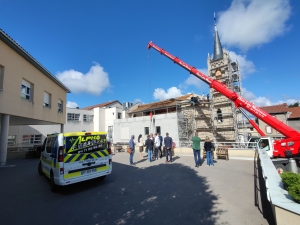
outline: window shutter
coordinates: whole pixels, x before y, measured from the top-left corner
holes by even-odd
[[[46,92],[44,92],[44,103],[50,104],[50,95]]]
[[[22,85],[27,86],[25,87],[31,88],[31,83],[28,82],[22,79]]]

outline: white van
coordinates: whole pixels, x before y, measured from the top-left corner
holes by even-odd
[[[40,175],[45,175],[50,179],[51,189],[54,193],[57,190],[58,186],[63,186],[91,179],[99,177],[104,178],[112,172],[112,156],[109,142],[107,140],[107,136],[106,132],[76,132],[72,133],[62,133],[47,135],[42,148],[40,160],[38,167],[38,171]]]

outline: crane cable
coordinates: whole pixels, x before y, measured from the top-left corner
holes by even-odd
[[[150,49],[148,49],[148,77],[149,91],[149,101],[148,101],[150,104],[151,100],[151,70],[150,55]]]

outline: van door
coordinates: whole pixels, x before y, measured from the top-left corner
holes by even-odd
[[[42,169],[44,173],[47,177],[50,177],[50,173],[53,161],[53,158],[51,156],[52,152],[52,148],[55,142],[56,136],[48,136],[46,139],[45,148],[43,152],[41,154]]]
[[[95,176],[98,172],[98,176],[105,175],[106,171],[110,169],[109,162],[109,155],[106,137],[106,133],[100,134],[96,134],[92,133],[91,135],[78,135],[66,136],[64,137],[65,141],[64,167],[64,180],[68,180],[76,178],[81,178],[84,180],[88,179],[88,176],[92,175]]]

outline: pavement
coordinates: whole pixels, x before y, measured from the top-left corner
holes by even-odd
[[[157,224],[202,224],[211,225],[215,224],[230,225],[262,225],[269,224],[270,219],[257,207],[255,179],[256,179],[254,161],[233,159],[216,161],[214,166],[209,167],[204,164],[196,169],[192,156],[182,155],[174,156],[174,162],[165,164],[165,158],[149,163],[146,158],[140,159],[137,152],[134,156],[135,165],[129,165],[129,155],[123,152],[113,155],[113,169],[112,174],[108,176],[102,181],[96,179],[67,186],[60,189],[58,193],[51,193],[50,188],[50,182],[44,177],[39,176],[37,171],[38,159],[20,159],[8,160],[8,164],[16,166],[0,168],[0,198],[2,202],[0,209],[1,215],[1,224],[83,224],[91,224],[95,225],[106,224],[136,224],[140,225]]]

